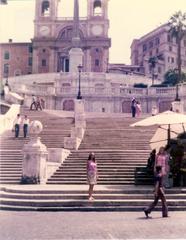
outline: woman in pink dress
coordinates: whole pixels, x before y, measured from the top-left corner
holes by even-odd
[[[97,164],[95,159],[95,155],[94,153],[90,153],[87,161],[87,181],[89,185],[89,189],[88,192],[89,196],[89,200],[94,200],[94,198],[92,197],[94,185],[97,183],[98,174],[97,176]]]
[[[137,101],[136,104],[136,114],[138,118],[140,116],[142,112],[141,105],[139,101]]]

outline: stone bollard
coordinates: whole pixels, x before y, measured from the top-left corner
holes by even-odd
[[[183,113],[184,111],[184,103],[181,101],[176,101],[172,102],[172,110],[177,113]]]
[[[30,127],[31,141],[24,145],[23,152],[24,157],[23,158],[23,169],[21,183],[24,184],[36,184],[40,183],[41,184],[45,184],[47,180],[47,165],[48,153],[47,148],[45,145],[41,143],[40,139],[41,138],[37,135],[42,131],[43,127],[40,121],[32,121]]]

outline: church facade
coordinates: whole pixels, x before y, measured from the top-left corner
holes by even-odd
[[[0,74],[1,78],[5,78],[13,76],[41,73],[61,72],[69,72],[69,52],[72,47],[72,41],[73,25],[74,21],[73,17],[64,18],[58,17],[58,13],[64,9],[59,9],[59,0],[36,0],[35,5],[34,34],[32,42],[24,43],[15,43],[11,40],[7,43],[0,44],[0,53],[1,57],[0,64]],[[108,36],[109,25],[108,12],[108,4],[109,0],[87,0],[87,17],[81,18],[79,20],[79,25],[80,47],[83,52],[83,72],[105,72],[108,70],[109,56],[109,49],[111,46],[111,40]],[[20,60],[24,57],[24,63]]]
[[[73,18],[58,18],[58,0],[36,0],[35,21],[34,20],[35,28],[33,42],[33,73],[61,72],[59,71],[69,72],[69,52],[72,47]],[[83,63],[83,71],[88,72],[106,72],[107,70],[109,58],[109,49],[111,45],[111,41],[108,37],[109,22],[108,17],[108,0],[87,0],[87,18],[80,18],[79,23],[79,33],[81,45],[80,46],[84,54]]]

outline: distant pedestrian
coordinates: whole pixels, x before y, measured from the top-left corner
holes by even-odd
[[[89,189],[88,192],[89,196],[89,200],[94,200],[93,195],[92,197],[93,193],[93,190],[94,186],[97,182],[98,175],[97,172],[97,164],[95,159],[95,155],[94,153],[90,153],[87,161],[87,181],[89,185]]]
[[[36,110],[40,109],[42,112],[42,108],[41,101],[40,97],[37,97],[36,104]]]
[[[141,105],[139,101],[136,101],[136,114],[138,118],[140,116],[142,112],[142,110]]]
[[[23,120],[23,128],[24,138],[28,137],[27,136],[29,124],[29,120],[27,116],[26,114]]]
[[[162,167],[160,166],[156,166],[155,183],[154,195],[154,199],[153,203],[151,203],[148,207],[144,209],[144,212],[147,218],[150,216],[148,216],[151,212],[156,206],[159,200],[160,199],[161,199],[162,205],[162,217],[168,217],[168,208],[167,206],[165,194],[163,189],[162,178]]]
[[[136,114],[136,100],[137,99],[133,98],[132,97],[131,106],[132,117],[135,118]]]
[[[37,110],[37,106],[36,99],[35,95],[32,95],[32,102],[30,108],[30,110],[33,110],[33,105],[35,108],[35,110]]]
[[[18,138],[19,136],[20,127],[21,123],[21,118],[20,114],[17,114],[17,118],[15,119],[13,124],[15,132],[15,138]]]

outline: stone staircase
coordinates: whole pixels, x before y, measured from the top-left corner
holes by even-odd
[[[145,167],[150,150],[148,142],[155,130],[147,128],[132,128],[128,126],[137,120],[125,117],[114,118],[93,118],[87,119],[87,127],[84,138],[78,151],[72,151],[72,153],[65,161],[48,181],[48,184],[44,186],[36,185],[12,185],[18,184],[21,176],[21,169],[22,159],[21,150],[24,143],[28,141],[21,138],[18,140],[14,140],[11,131],[1,137],[1,142],[2,146],[0,164],[1,162],[1,174],[0,178],[1,182],[0,193],[0,209],[4,210],[37,211],[140,211],[153,200],[152,186],[134,186],[135,180],[135,171],[136,167]],[[72,118],[61,118],[42,112],[30,112],[25,109],[23,113],[28,115],[31,120],[36,119],[41,120],[44,126],[44,130],[41,134],[41,141],[49,147],[63,147],[63,138],[69,135],[73,120]],[[88,197],[86,181],[86,163],[88,155],[91,151],[95,152],[98,165],[99,179],[94,192],[95,201],[88,201]],[[166,193],[169,210],[186,210],[186,188],[174,188],[166,190]],[[146,176],[140,176],[144,183],[148,182]],[[161,210],[160,204],[157,209]]]
[[[52,177],[48,180],[48,184],[86,184],[86,164],[88,155],[91,151],[95,153],[98,166],[98,173],[99,175],[98,184],[135,184],[135,171],[136,167],[143,167],[146,165],[150,150],[149,145],[149,141],[154,132],[154,129],[140,128],[131,128],[130,124],[137,120],[129,117],[119,117],[121,118],[87,119],[87,126],[84,138],[78,151],[72,151],[72,153],[60,167]],[[144,184],[148,180],[148,176],[142,175],[141,178],[142,181],[144,176]]]
[[[22,128],[19,139],[14,139],[14,132],[8,131],[1,136],[0,143],[1,148],[0,153],[0,184],[19,184],[21,178],[22,170],[22,151],[23,145],[29,141],[29,137],[26,139],[23,138]],[[42,122],[43,126],[43,130],[40,135],[42,143],[43,143],[49,148],[62,148],[64,143],[64,137],[70,136],[70,130],[72,125],[73,119],[71,118],[61,118],[48,114],[43,111],[30,111],[25,109],[21,111],[21,115],[28,115],[30,121],[34,120],[38,120]]]
[[[1,198],[0,205],[1,210],[31,211],[141,211],[152,202],[153,196],[152,189],[147,187],[121,186],[116,185],[96,186],[94,193],[95,201],[88,201],[87,186],[83,185],[76,187],[73,185],[66,186],[62,185],[60,187],[52,186],[52,188],[48,188],[47,186],[37,188],[37,186],[34,187],[24,186],[20,188],[2,187],[0,189],[0,194]],[[166,190],[166,194],[169,211],[181,211],[186,210],[186,188],[172,189]],[[155,210],[161,210],[161,204],[159,204]]]

